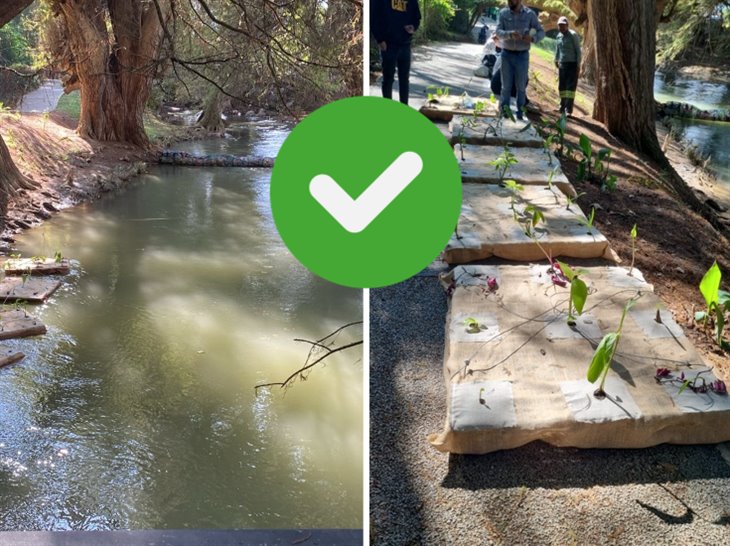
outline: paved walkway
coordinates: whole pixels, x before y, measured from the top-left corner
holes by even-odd
[[[56,107],[60,98],[63,93],[63,88],[60,80],[51,79],[46,81],[37,89],[24,96],[18,109],[21,113],[32,113],[53,111]]]
[[[480,63],[483,45],[475,43],[442,42],[414,47],[412,55],[412,65],[410,79],[409,102],[413,107],[421,99],[425,98],[429,86],[442,87],[448,86],[450,94],[459,95],[466,91],[472,96],[488,95],[492,92],[488,87],[488,80],[473,76],[473,71]],[[369,91],[370,96],[381,96],[380,77],[376,85],[371,85]],[[394,97],[398,97],[398,83],[397,76],[393,91]],[[488,19],[487,23],[490,29],[494,28],[495,22]],[[477,35],[482,25],[478,23],[473,32]]]

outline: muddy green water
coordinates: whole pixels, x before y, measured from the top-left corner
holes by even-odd
[[[49,325],[47,336],[7,343],[27,353],[23,362],[0,370],[0,529],[223,528],[362,527],[362,352],[359,347],[333,359],[286,393],[254,394],[253,384],[284,378],[305,361],[308,348],[292,338],[316,339],[362,316],[362,291],[340,288],[313,276],[291,256],[277,235],[270,213],[268,193],[270,170],[156,167],[121,194],[65,212],[19,239],[17,248],[27,255],[52,255],[57,250],[79,262],[63,288],[45,305],[28,309]],[[184,146],[190,151],[274,155],[286,134],[285,129],[264,123],[244,128],[236,138]],[[341,343],[362,337],[359,331],[339,337]]]

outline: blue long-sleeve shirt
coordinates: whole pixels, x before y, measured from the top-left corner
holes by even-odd
[[[522,51],[529,50],[531,44],[541,41],[545,36],[545,32],[539,21],[535,12],[522,4],[520,8],[515,14],[509,7],[501,9],[499,13],[496,33],[500,40],[500,47],[510,51]],[[528,34],[531,29],[535,29],[535,33],[530,44],[518,39],[511,39],[511,33],[515,31],[519,32],[521,36]]]

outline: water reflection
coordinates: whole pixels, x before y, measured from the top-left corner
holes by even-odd
[[[47,305],[31,310],[49,325],[49,333],[41,338],[8,342],[27,353],[23,363],[0,371],[0,529],[68,529],[226,527],[357,527],[362,525],[362,364],[357,350],[336,356],[285,396],[275,393],[254,397],[254,383],[282,379],[304,361],[308,347],[291,340],[295,337],[315,339],[361,316],[361,292],[334,286],[310,274],[292,258],[274,230],[268,206],[268,170],[185,167],[156,167],[130,190],[92,205],[70,210],[23,237],[18,249],[29,255],[62,253],[80,260],[64,288]],[[248,136],[187,145],[209,151],[222,150],[243,155],[276,148],[282,139],[252,141]],[[344,343],[362,334],[354,331],[339,340]]]

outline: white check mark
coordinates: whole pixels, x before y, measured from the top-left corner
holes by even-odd
[[[317,175],[311,180],[309,188],[311,194],[320,205],[344,228],[351,233],[358,233],[364,230],[421,172],[423,165],[423,161],[417,153],[408,151],[396,158],[358,198],[353,200],[342,188],[339,184],[328,175],[322,174]]]

